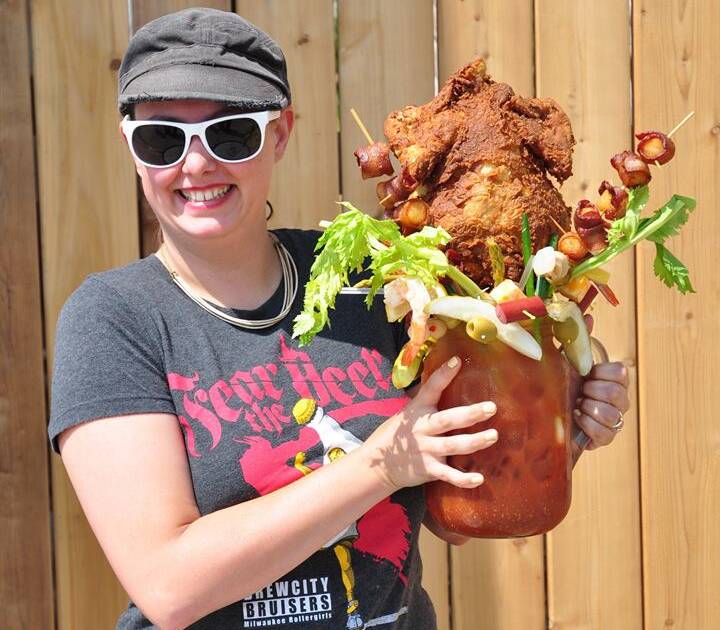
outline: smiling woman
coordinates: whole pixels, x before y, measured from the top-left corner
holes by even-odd
[[[121,128],[135,161],[145,194],[159,222],[163,236],[162,252],[174,270],[191,284],[201,296],[223,305],[249,309],[256,306],[271,295],[264,285],[277,286],[281,269],[266,233],[265,208],[274,164],[282,157],[293,125],[292,109],[228,114],[228,106],[211,100],[179,99],[170,101],[148,101],[134,104],[134,120],[124,119]],[[228,278],[238,273],[236,251],[256,251],[257,255],[244,262],[242,277],[229,283],[216,281],[217,269],[191,269],[179,251],[179,247],[191,249],[199,259],[211,255],[220,264],[226,265]],[[224,250],[231,255],[221,262],[216,259]]]
[[[147,258],[87,278],[64,305],[56,334],[50,439],[62,458],[82,506],[106,556],[133,601],[118,622],[118,628],[231,628],[270,625],[288,630],[381,627],[426,630],[437,628],[432,606],[421,585],[418,533],[422,522],[446,541],[463,543],[425,516],[422,483],[440,479],[463,488],[481,485],[483,477],[447,466],[446,457],[486,449],[499,438],[494,430],[468,434],[461,430],[492,417],[495,405],[488,403],[437,411],[438,399],[461,367],[452,357],[411,398],[388,381],[393,361],[406,338],[402,326],[388,324],[379,302],[369,312],[354,296],[338,296],[334,326],[302,351],[292,340],[292,320],[299,314],[319,233],[292,229],[268,231],[264,208],[275,164],[282,158],[294,125],[284,55],[269,36],[236,14],[195,8],[159,18],[134,33],[120,68],[119,110],[125,117],[120,126],[149,203],[162,229],[163,245]]]

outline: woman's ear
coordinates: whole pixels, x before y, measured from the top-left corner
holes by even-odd
[[[294,125],[294,112],[291,106],[282,110],[280,117],[275,122],[272,128],[275,136],[275,147],[274,151],[275,159],[277,163],[283,156]]]
[[[119,133],[123,141],[128,145],[128,139],[124,132],[122,128],[122,121],[120,121],[118,128]],[[139,176],[143,176],[140,170],[140,164],[133,158],[133,162],[135,166],[136,171]]]

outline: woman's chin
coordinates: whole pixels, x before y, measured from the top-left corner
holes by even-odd
[[[238,221],[230,221],[225,217],[197,217],[189,218],[185,217],[177,226],[186,236],[197,239],[210,239],[222,237],[233,231],[237,226]]]

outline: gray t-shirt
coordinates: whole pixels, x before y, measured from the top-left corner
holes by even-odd
[[[295,480],[363,442],[381,422],[407,404],[407,397],[392,386],[389,372],[404,336],[401,327],[388,325],[380,298],[368,312],[361,296],[339,295],[331,326],[303,349],[291,337],[292,321],[300,307],[318,232],[279,229],[276,233],[297,263],[301,286],[291,313],[281,323],[258,332],[237,328],[204,311],[180,291],[155,255],[117,269],[92,275],[69,297],[58,320],[49,436],[56,451],[58,434],[71,426],[105,417],[154,412],[175,414],[182,428],[196,501],[202,515],[269,493]],[[422,488],[405,489],[384,500],[288,574],[253,595],[217,611],[193,624],[192,628],[209,629],[274,627],[290,630],[356,628],[431,630],[437,627],[432,606],[422,587],[417,535],[425,511]],[[278,313],[283,297],[282,283],[269,301],[253,312],[228,311],[240,317],[263,318]],[[154,627],[132,602],[116,626],[125,630]],[[195,573],[188,565],[188,580]],[[296,508],[313,510],[310,504]]]

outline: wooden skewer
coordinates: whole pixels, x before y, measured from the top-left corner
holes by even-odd
[[[685,116],[682,121],[675,126],[667,135],[668,139],[669,138],[677,131],[695,114],[694,110],[693,110]]]
[[[374,144],[374,141],[370,134],[357,113],[354,108],[350,108],[350,112],[359,127],[367,140],[369,144]]]
[[[682,121],[675,126],[667,135],[667,138],[669,138],[677,131],[695,114],[694,109],[684,117]],[[655,159],[654,165],[661,169],[662,165]]]
[[[392,197],[392,194],[388,194],[388,195],[379,201],[379,205],[381,205],[381,206]]]
[[[566,233],[566,231],[552,216],[548,215],[551,220],[560,231],[562,235]]]
[[[529,319],[533,320],[537,317],[527,310],[523,310],[522,313],[526,315]]]

